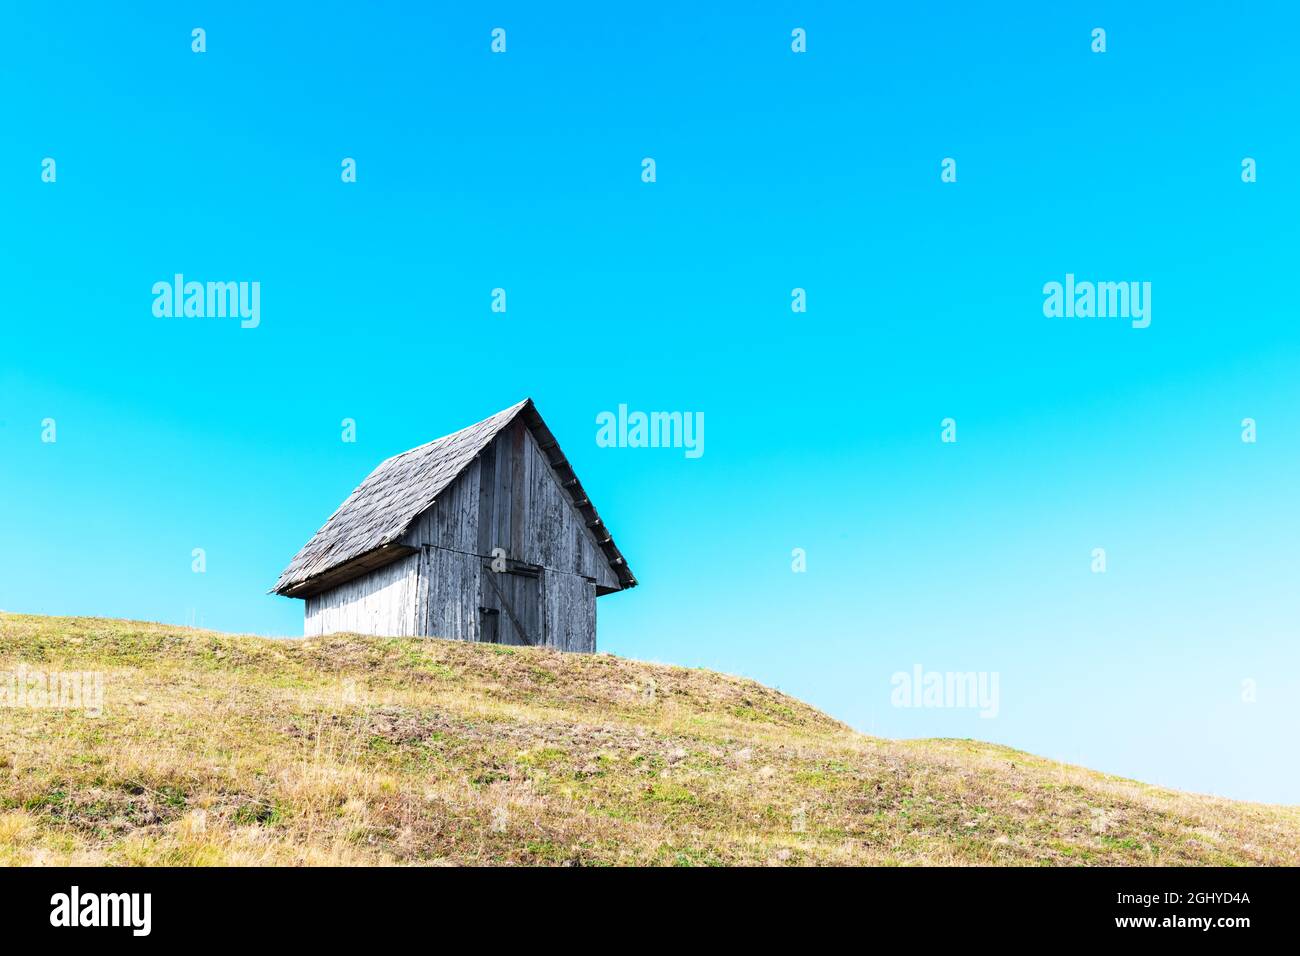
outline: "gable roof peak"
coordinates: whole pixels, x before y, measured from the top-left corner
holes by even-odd
[[[582,513],[589,527],[604,527],[554,438],[529,397],[476,423],[383,460],[357,487],[284,569],[272,591],[287,596],[306,596],[365,573],[412,550],[398,546],[411,525],[503,430],[521,415],[558,476],[571,504]],[[625,589],[637,582],[607,531],[605,538],[596,540]],[[329,573],[328,585],[321,579]]]

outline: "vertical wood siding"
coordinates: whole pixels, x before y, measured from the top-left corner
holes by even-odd
[[[307,637],[343,631],[374,635],[407,636],[416,634],[417,595],[419,582],[419,555],[410,555],[405,558],[306,599],[304,632]]]
[[[480,639],[478,606],[482,574],[487,573],[482,568],[482,561],[475,555],[437,548],[424,548],[422,554],[422,576],[425,598],[421,609],[422,623],[420,634],[450,639],[476,641]]]
[[[596,602],[595,584],[583,577],[558,571],[546,571],[545,608],[546,628],[549,645],[566,651],[591,653],[595,651],[595,624]]]
[[[479,478],[480,496],[491,495],[491,501],[480,500],[477,546],[480,554],[490,554],[494,547],[504,547],[511,558],[530,564],[594,578],[602,587],[619,588],[618,578],[590,530],[564,490],[534,438],[522,422],[517,422],[486,449],[479,462],[485,476],[495,473],[495,478]]]

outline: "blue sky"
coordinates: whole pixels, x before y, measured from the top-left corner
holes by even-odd
[[[880,736],[976,736],[1154,783],[1248,799],[1300,803],[1296,740],[1300,424],[1294,267],[1297,231],[1295,12],[1291,5],[1129,4],[867,5],[814,3],[642,6],[490,4],[459,11],[418,4],[136,4],[130,11],[15,2],[0,28],[0,271],[6,294],[0,337],[0,607],[13,611],[131,617],[277,635],[301,634],[302,603],[265,594],[291,556],[376,462],[532,395],[643,583],[599,602],[600,647],[619,654],[751,675]],[[192,279],[260,281],[262,323],[153,317],[151,286],[179,272]],[[1152,283],[1152,323],[1044,317],[1042,286],[1065,277]],[[704,412],[707,451],[597,448],[595,415],[618,408]],[[891,674],[928,670],[998,672],[1000,712],[891,707]],[[489,52],[492,28],[507,29],[507,53]],[[792,28],[807,29],[808,53],[790,51]],[[507,289],[508,313],[489,310],[494,287]],[[1258,161],[1258,183],[1241,182],[1242,158]],[[342,158],[356,158],[357,183],[340,182]],[[808,312],[790,311],[792,288],[807,289]],[[944,157],[957,159],[957,183],[939,181]],[[1092,28],[1107,29],[1107,52],[1090,52]],[[342,418],[357,420],[357,443],[340,441]],[[207,30],[207,52],[191,52],[191,28]],[[207,573],[191,573],[192,548],[206,549]],[[791,549],[806,549],[807,572],[791,572]],[[1240,441],[1244,417],[1257,421],[1258,442]],[[946,417],[957,420],[957,443],[939,441]],[[1107,573],[1091,572],[1093,548],[1106,549]],[[642,158],[656,160],[657,182],[641,182]],[[43,419],[57,421],[57,443],[41,442]],[[57,181],[41,182],[43,158],[56,159]]]

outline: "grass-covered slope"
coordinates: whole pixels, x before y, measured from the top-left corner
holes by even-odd
[[[0,863],[147,864],[879,864],[1300,864],[1300,810],[1181,794],[1052,762],[997,746],[952,740],[897,742],[863,737],[799,701],[752,682],[714,673],[617,659],[429,640],[346,637],[278,641],[126,621],[0,615],[0,670],[95,671],[104,673],[104,712],[96,718],[79,711],[0,707]]]

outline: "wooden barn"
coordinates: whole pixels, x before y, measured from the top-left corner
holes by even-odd
[[[428,636],[513,645],[541,645],[569,651],[594,652],[596,645],[596,597],[635,586],[637,581],[547,427],[529,398],[478,423],[383,461],[356,489],[285,568],[272,592],[305,600],[305,634],[309,636],[345,631],[373,635]]]

